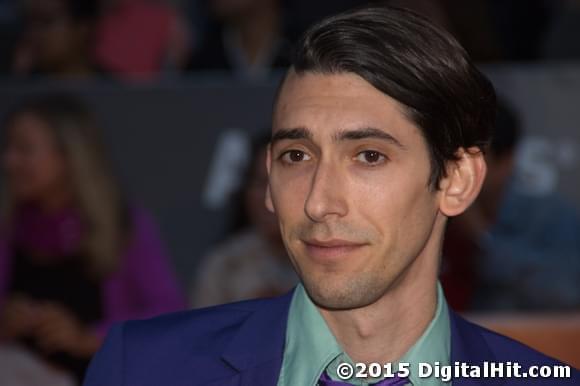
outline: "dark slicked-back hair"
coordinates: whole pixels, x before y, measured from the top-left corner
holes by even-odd
[[[474,65],[465,51],[451,35],[435,26],[423,17],[405,9],[385,6],[370,6],[343,13],[326,19],[309,28],[297,45],[293,60],[292,70],[298,74],[309,72],[325,74],[353,73],[363,78],[373,86],[402,104],[409,119],[420,128],[429,148],[431,164],[430,186],[436,189],[441,178],[445,176],[445,161],[456,159],[458,149],[476,147],[483,151],[488,144],[495,117],[496,101],[494,89],[490,82]]]

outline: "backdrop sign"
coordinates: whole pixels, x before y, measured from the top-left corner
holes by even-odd
[[[85,100],[98,116],[121,182],[129,197],[152,211],[159,223],[181,279],[188,286],[198,260],[213,244],[222,239],[227,228],[231,206],[229,198],[238,187],[250,155],[250,141],[253,136],[263,135],[269,131],[272,103],[279,80],[258,84],[234,83],[229,79],[186,78],[177,82],[135,86],[93,83],[65,87],[59,84],[58,90],[73,92]],[[507,98],[519,112],[526,136],[517,151],[518,177],[529,193],[538,195],[559,192],[580,207],[580,107],[580,65],[572,66],[506,66],[485,68],[500,94]],[[0,88],[0,116],[24,98],[55,91],[55,83],[16,84],[9,83]]]

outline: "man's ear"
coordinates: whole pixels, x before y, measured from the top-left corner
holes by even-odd
[[[266,187],[265,201],[265,205],[268,210],[273,213],[275,213],[271,195],[270,182],[271,160],[271,144],[268,144],[267,148],[266,165],[268,177],[268,183]]]
[[[439,207],[441,212],[449,217],[458,215],[465,211],[473,202],[479,194],[486,175],[487,168],[483,152],[477,146],[466,149],[460,148],[457,153],[457,160],[447,161],[447,175],[441,180],[439,185],[440,191]]]

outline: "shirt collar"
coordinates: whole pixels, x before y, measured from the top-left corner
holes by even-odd
[[[278,386],[299,385],[315,386],[321,374],[328,367],[328,374],[333,379],[337,380],[335,369],[342,362],[352,362],[337,342],[320,313],[300,283],[295,290],[289,311],[285,350]],[[415,385],[440,385],[440,381],[434,378],[423,378],[419,379],[413,369],[417,369],[420,362],[433,364],[438,361],[442,366],[450,363],[450,325],[448,308],[440,283],[437,287],[437,307],[433,318],[428,326],[416,343],[403,355],[399,362],[410,362],[411,373],[408,379]],[[358,382],[361,386],[366,383]]]
[[[299,283],[295,290],[290,306],[281,376],[278,385],[282,386],[293,385],[316,385],[322,372],[332,360],[342,353],[342,349],[331,332],[318,310],[307,294],[303,286]]]

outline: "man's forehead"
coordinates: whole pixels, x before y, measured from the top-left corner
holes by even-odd
[[[376,96],[384,95],[363,78],[356,74],[351,72],[346,72],[328,73],[324,72],[308,71],[301,73],[297,73],[293,70],[289,70],[281,85],[278,96],[278,102],[283,102],[290,98],[313,96],[322,97],[351,97],[364,93],[368,94],[372,90],[376,91]]]
[[[309,72],[302,74],[297,74],[291,71],[287,76],[281,88],[274,108],[273,121],[273,133],[282,130],[304,128],[315,134],[322,130],[335,137],[342,131],[356,130],[366,128],[389,131],[402,124],[412,124],[406,117],[404,107],[395,100],[374,87],[364,79],[353,73],[346,73],[328,74]]]

